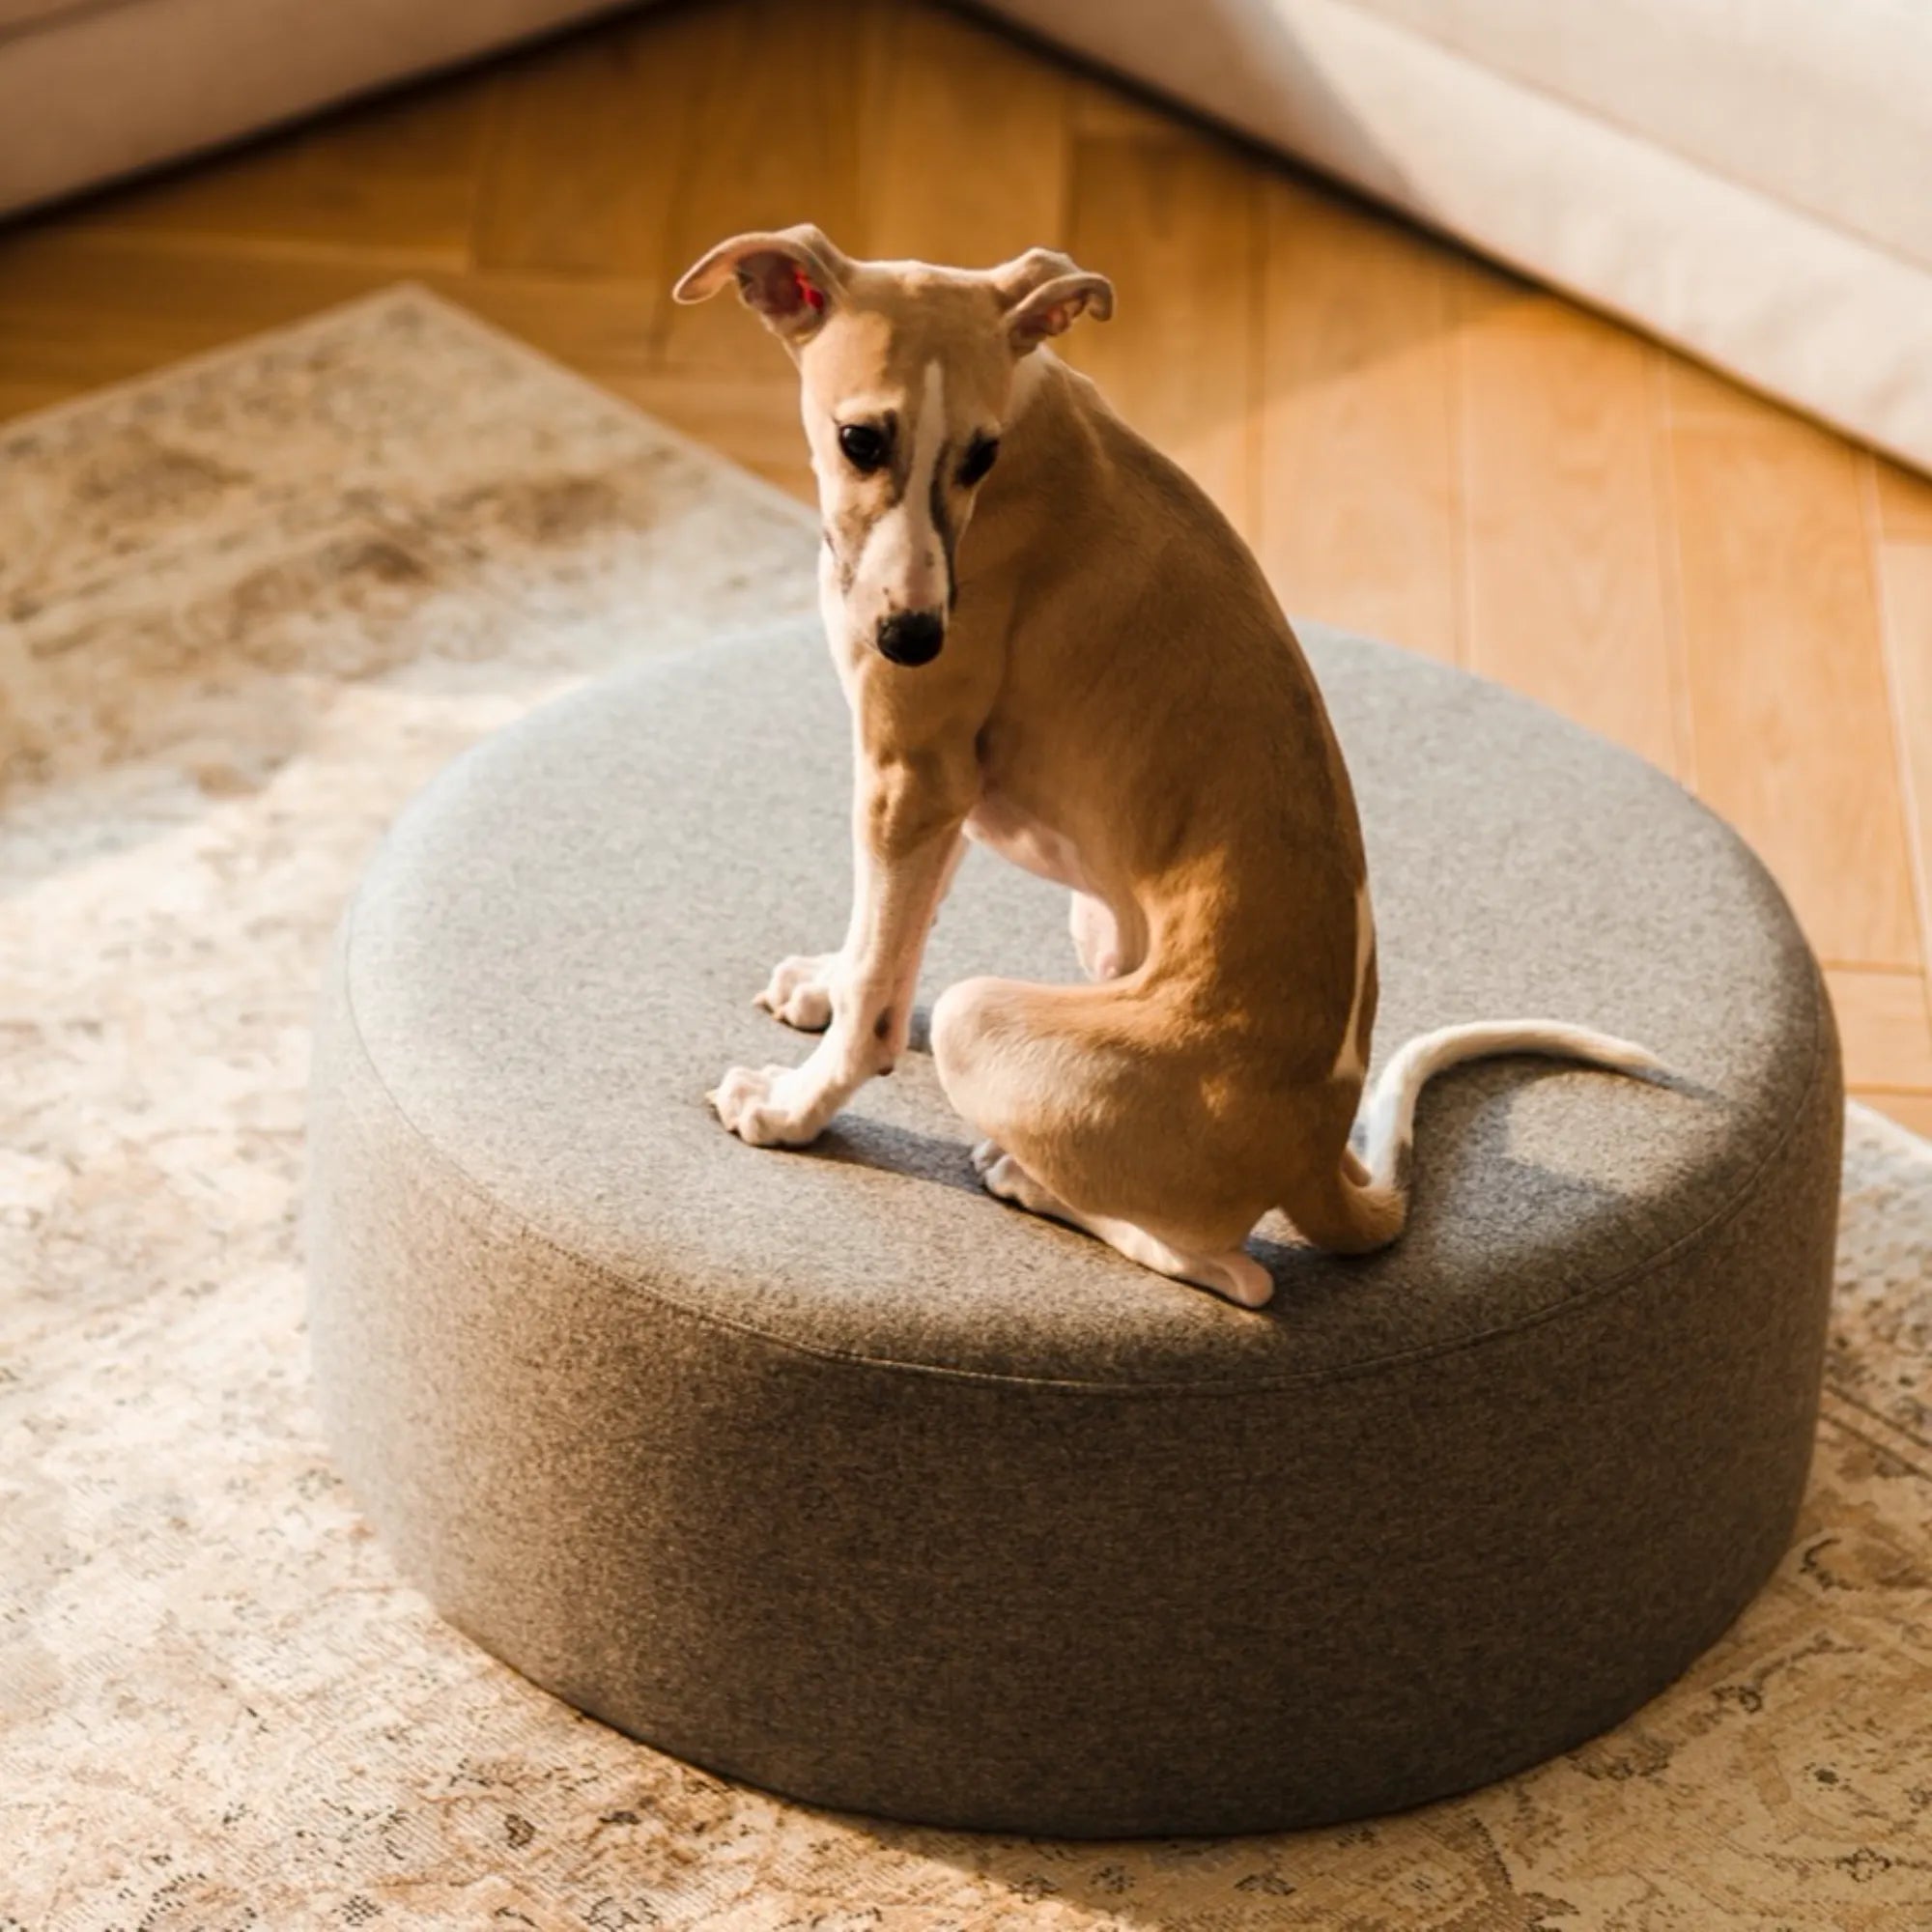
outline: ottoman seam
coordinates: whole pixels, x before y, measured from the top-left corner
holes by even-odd
[[[493,1195],[412,1118],[389,1085],[368,1046],[355,1007],[352,971],[359,891],[347,907],[341,970],[342,1005],[356,1049],[389,1109],[413,1140],[459,1182],[465,1192],[554,1257],[586,1271],[607,1285],[646,1294],[661,1306],[707,1328],[751,1338],[783,1350],[830,1362],[952,1380],[1093,1396],[1258,1395],[1338,1383],[1420,1362],[1442,1358],[1538,1327],[1598,1302],[1680,1255],[1727,1221],[1748,1202],[1759,1177],[1784,1151],[1815,1097],[1825,1056],[1825,988],[1814,955],[1811,960],[1813,991],[1811,1055],[1803,1090],[1778,1136],[1733,1193],[1692,1227],[1656,1253],[1577,1293],[1517,1320],[1443,1342],[1398,1350],[1339,1368],[1262,1380],[1097,1381],[907,1361],[801,1341],[753,1324],[696,1308],[641,1276],[628,1275],[570,1248]]]

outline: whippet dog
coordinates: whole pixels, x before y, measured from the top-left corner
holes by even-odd
[[[1411,1121],[1419,1088],[1435,1071],[1478,1056],[1535,1052],[1634,1074],[1658,1065],[1640,1046],[1568,1025],[1531,1020],[1450,1028],[1408,1042],[1376,1084],[1360,1156],[1351,1149],[1378,1003],[1378,962],[1362,836],[1349,776],[1315,678],[1251,552],[1206,495],[1044,346],[1084,315],[1105,321],[1115,303],[1110,282],[1043,248],[985,271],[848,258],[810,225],[725,240],[681,277],[675,298],[696,303],[732,283],[795,360],[823,524],[818,582],[824,627],[855,722],[854,907],[838,952],[781,960],[757,1001],[784,1023],[824,1037],[800,1066],[730,1069],[708,1098],[724,1126],[753,1146],[805,1145],[905,1049],[924,941],[968,838],[1071,891],[1072,944],[1091,984],[1042,985],[980,977],[950,987],[931,1011],[931,1047],[948,1099],[981,1137],[974,1162],[994,1196],[1094,1235],[1139,1264],[1253,1308],[1268,1300],[1272,1277],[1242,1244],[1264,1213],[1279,1207],[1313,1244],[1354,1255],[1393,1241],[1406,1223]]]

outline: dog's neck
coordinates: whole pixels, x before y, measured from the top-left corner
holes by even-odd
[[[1043,345],[1019,359],[1014,372],[1007,416],[1006,430],[1009,434],[1025,418],[1043,386],[1051,385],[1067,374],[1066,365],[1047,347]]]
[[[1091,383],[1042,347],[1023,359],[1016,374],[1012,401],[1003,428],[1000,462],[983,489],[979,506],[960,546],[959,573],[962,595],[976,580],[1019,570],[1028,552],[1064,547],[1071,509],[1093,501],[1105,485],[1098,473],[1106,462],[1094,425],[1095,411],[1104,407]]]

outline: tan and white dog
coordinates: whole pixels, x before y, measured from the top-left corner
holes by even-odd
[[[867,1078],[890,1071],[906,1044],[924,940],[968,838],[1072,892],[1072,942],[1092,984],[1060,986],[978,978],[949,988],[931,1012],[931,1046],[948,1098],[982,1137],[974,1159],[994,1195],[1094,1234],[1138,1263],[1251,1307],[1268,1299],[1272,1278],[1242,1244],[1260,1217],[1277,1207],[1318,1246],[1356,1254],[1389,1243],[1405,1226],[1411,1120],[1418,1089],[1434,1071],[1479,1055],[1547,1053],[1634,1073],[1657,1064],[1637,1045],[1551,1022],[1456,1027],[1412,1040],[1394,1057],[1371,1096],[1363,1160],[1351,1149],[1378,1003],[1377,956],[1361,832],[1349,777],[1313,674],[1252,554],[1206,495],[1042,345],[1084,314],[1110,315],[1111,284],[1042,248],[986,271],[847,259],[810,225],[724,241],[683,275],[676,298],[699,302],[733,282],[795,359],[822,515],[820,610],[855,722],[854,906],[841,950],[780,962],[758,1002],[787,1024],[825,1035],[802,1066],[729,1070],[710,1099],[724,1126],[758,1147],[810,1143]]]

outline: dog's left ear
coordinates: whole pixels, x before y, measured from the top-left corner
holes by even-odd
[[[672,290],[674,300],[687,304],[704,301],[735,277],[741,298],[787,345],[798,345],[816,332],[842,293],[850,263],[814,225],[801,224],[784,230],[741,234],[716,245],[687,270]]]
[[[1083,314],[1092,313],[1096,320],[1107,321],[1114,311],[1114,288],[1106,276],[1083,270],[1065,254],[1037,247],[991,271],[991,279],[1004,303],[1004,324],[1014,354],[1024,355],[1047,339],[1065,332]]]

